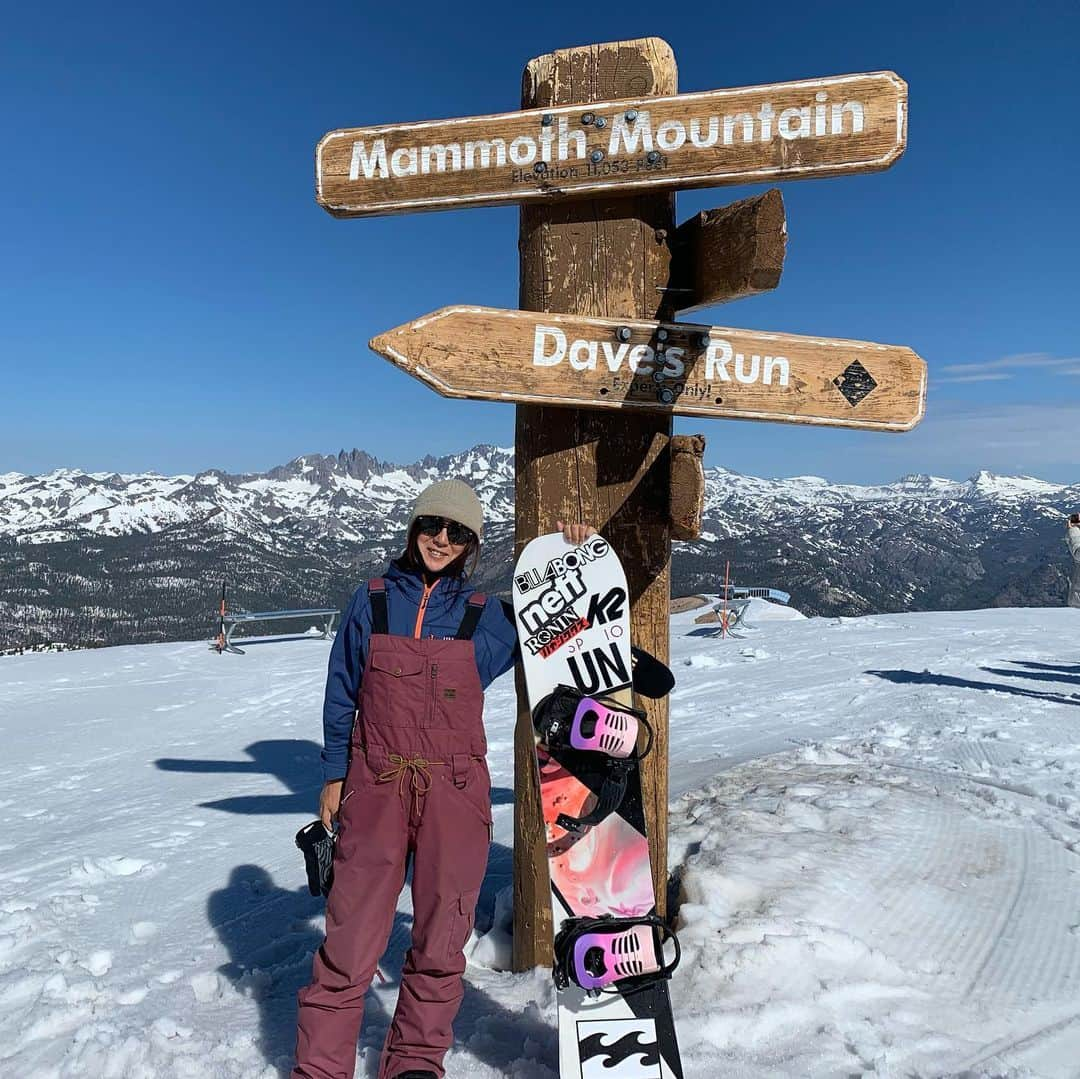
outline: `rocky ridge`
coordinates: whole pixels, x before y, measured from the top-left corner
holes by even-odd
[[[259,474],[234,475],[218,470],[179,476],[88,473],[67,469],[40,476],[0,474],[0,649],[51,641],[94,645],[208,636],[221,580],[227,579],[234,604],[252,609],[343,604],[358,580],[377,572],[399,548],[412,499],[428,482],[453,475],[472,483],[485,506],[487,551],[477,583],[491,592],[509,586],[513,523],[513,453],[507,448],[479,445],[464,452],[400,465],[380,460],[358,449],[333,455],[308,454]],[[1064,486],[1029,477],[1001,477],[983,471],[965,482],[919,475],[876,486],[836,485],[818,477],[763,479],[716,468],[707,470],[705,529],[701,539],[673,547],[673,592],[715,591],[730,560],[735,581],[783,588],[807,614],[852,615],[879,611],[963,609],[986,606],[1058,606],[1064,602],[1068,566],[1062,536],[1062,515],[1080,509],[1080,485]]]

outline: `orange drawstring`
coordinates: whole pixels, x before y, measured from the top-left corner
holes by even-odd
[[[384,771],[377,776],[377,783],[390,782],[398,778],[399,794],[403,791],[406,774],[410,775],[410,788],[413,793],[413,802],[417,817],[421,815],[421,798],[431,790],[432,778],[428,768],[446,764],[441,761],[429,761],[421,757],[408,758],[392,753],[389,758],[393,768]]]

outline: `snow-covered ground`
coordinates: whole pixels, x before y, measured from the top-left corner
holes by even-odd
[[[681,874],[683,963],[672,985],[688,1079],[724,1076],[1080,1076],[1080,613],[1069,610],[1002,610],[830,620],[775,617],[787,613],[755,603],[742,638],[717,639],[689,613],[673,619],[671,866]],[[318,787],[319,708],[328,644],[308,638],[250,644],[246,656],[217,656],[201,642],[0,658],[0,1061],[6,1074],[22,1077],[274,1077],[288,1074],[295,998],[319,940],[321,902],[308,896],[292,834],[311,817]],[[504,678],[487,695],[496,830],[467,987],[449,1070],[454,1079],[554,1079],[553,989],[543,972],[514,976],[483,963],[501,950],[512,841],[512,681]],[[374,1076],[410,926],[404,895],[362,1036],[359,1076]]]

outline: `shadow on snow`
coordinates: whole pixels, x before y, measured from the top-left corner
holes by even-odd
[[[918,672],[906,670],[869,670],[864,673],[899,684],[918,684],[935,685],[997,692],[1056,703],[1080,706],[1080,694],[1068,695],[1042,692],[999,682],[981,681],[934,673],[927,671]]]
[[[251,760],[243,761],[161,758],[155,761],[156,767],[164,771],[210,774],[263,774],[272,776],[292,793],[238,796],[200,803],[204,807],[242,814],[314,813],[318,803],[318,793],[321,787],[320,771],[320,746],[311,740],[295,739],[270,739],[255,742],[244,748]]]
[[[292,793],[237,796],[199,803],[203,807],[241,814],[316,813],[321,780],[311,781],[320,774],[320,746],[313,741],[297,739],[277,739],[254,742],[244,749],[252,760],[243,761],[160,758],[154,762],[157,768],[164,771],[204,774],[263,774],[272,776]],[[514,804],[513,788],[499,786],[491,789],[492,806]]]
[[[207,903],[207,919],[227,950],[230,959],[217,970],[243,995],[251,997],[258,1004],[260,1025],[255,1044],[267,1062],[284,1077],[291,1071],[295,1046],[296,994],[310,980],[312,958],[323,940],[322,920],[324,900],[309,895],[306,888],[290,889],[277,886],[268,872],[258,865],[245,864],[233,868],[226,886],[211,893]],[[553,1031],[541,1015],[507,1010],[465,978],[463,1004],[454,1025],[457,1045],[468,1044],[469,1052],[497,1071],[507,1066],[509,1053],[527,1042],[552,1048],[538,1061],[557,1072]],[[368,1051],[357,1073],[372,1079],[377,1075],[380,1052],[393,1015],[384,1006],[382,989],[399,985],[404,956],[411,936],[411,914],[397,910],[387,945],[378,965],[386,982],[375,981],[380,992],[367,993],[360,1046]],[[512,850],[500,844],[492,845],[477,914],[478,927],[491,921],[495,893],[509,882],[512,871]],[[411,886],[411,866],[405,885]]]
[[[1040,670],[1055,671],[1080,674],[1080,664],[1074,665],[1053,664],[1030,661],[1006,661],[1012,663],[1017,666]]]
[[[1009,677],[1016,677],[1043,681],[1060,682],[1072,685],[1080,686],[1080,670],[1076,674],[1060,673],[1048,671],[1022,670],[1014,670],[1002,668],[982,667],[979,669],[987,673]]]

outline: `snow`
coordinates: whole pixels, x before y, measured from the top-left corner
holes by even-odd
[[[670,861],[680,880],[682,963],[671,985],[688,1079],[718,1076],[1077,1076],[1080,1057],[1080,695],[1079,613],[1064,608],[816,619],[756,600],[736,636],[720,639],[690,611],[673,619]],[[0,819],[0,1060],[20,1077],[278,1077],[289,1073],[295,992],[306,980],[321,930],[321,902],[308,896],[292,834],[311,817],[318,789],[319,710],[328,644],[308,637],[248,644],[245,656],[217,656],[201,642],[0,657]],[[496,830],[449,1073],[471,1079],[554,1079],[555,1040],[551,981],[545,972],[507,973],[512,827],[513,684],[505,677],[487,694]],[[410,905],[403,896],[361,1041],[359,1076],[374,1076],[409,930]]]
[[[722,468],[705,469],[707,484],[706,508],[737,498],[820,507],[866,502],[895,502],[901,499],[936,503],[943,500],[981,501],[1054,498],[1072,489],[1066,486],[1026,476],[1004,477],[981,471],[964,482],[923,475],[908,475],[893,483],[866,486],[852,484],[832,483],[820,477],[802,476],[774,479],[744,476]]]
[[[320,489],[318,483],[294,477],[290,479],[275,481],[263,478],[245,482],[238,485],[240,490],[246,490],[260,495],[274,493],[283,504],[302,506]]]
[[[1027,476],[1019,476],[1011,477],[1001,476],[982,470],[972,477],[968,485],[973,495],[997,499],[1008,498],[1022,498],[1026,499],[1052,497],[1062,492],[1063,486]]]

